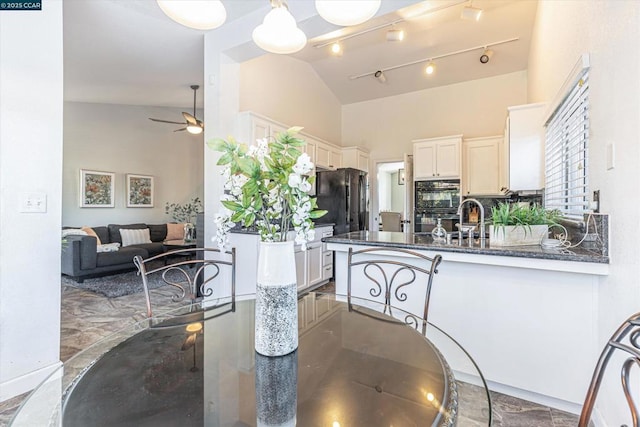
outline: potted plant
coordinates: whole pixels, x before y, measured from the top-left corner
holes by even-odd
[[[314,238],[314,226],[312,219],[321,217],[327,212],[317,209],[316,199],[308,195],[312,187],[314,178],[307,175],[315,168],[308,155],[299,150],[305,143],[295,136],[303,128],[295,127],[277,135],[274,139],[260,139],[255,145],[247,146],[232,139],[215,139],[207,143],[209,147],[222,153],[217,165],[224,166],[223,173],[225,194],[221,198],[222,210],[215,216],[217,244],[222,248],[227,244],[229,231],[239,222],[246,227],[255,226],[260,236],[255,311],[255,350],[266,356],[278,356],[287,354],[297,349],[297,284],[293,241],[287,239],[291,228],[295,233],[295,242],[306,249],[306,243]]]
[[[501,202],[496,206],[491,209],[492,218],[491,219],[492,223],[489,228],[490,234],[490,241],[492,246],[510,246],[537,245],[541,243],[542,239],[548,236],[549,226],[557,224],[560,214],[557,210],[547,210],[543,207],[537,204],[530,205],[505,203]]]

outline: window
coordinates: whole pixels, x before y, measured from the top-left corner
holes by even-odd
[[[550,209],[557,209],[567,218],[579,220],[583,220],[585,213],[589,212],[588,159],[589,125],[589,90],[588,57],[583,56],[574,70],[573,75],[566,90],[561,92],[566,94],[549,118],[546,123],[545,174],[545,208]]]

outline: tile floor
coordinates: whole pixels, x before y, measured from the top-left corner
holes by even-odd
[[[61,361],[65,361],[81,350],[133,321],[144,320],[144,298],[141,293],[110,299],[97,294],[68,286],[62,286],[61,332]],[[578,416],[551,408],[545,407],[509,396],[492,392],[494,418],[493,427],[569,427],[577,425]],[[7,426],[13,415],[27,394],[0,403],[0,427]],[[168,293],[159,297],[165,302],[169,300]],[[324,290],[333,290],[330,286]]]

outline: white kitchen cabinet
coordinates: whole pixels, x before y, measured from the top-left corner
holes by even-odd
[[[367,172],[369,171],[369,152],[359,147],[346,147],[342,149],[342,167],[348,168],[352,168],[360,170]]]
[[[322,243],[320,242],[315,242],[308,245],[307,252],[307,268],[306,275],[308,286],[312,286],[319,283],[323,280],[322,271],[323,264]]]
[[[327,244],[323,242],[322,247],[322,280],[327,281],[333,277],[333,251],[327,249]],[[333,231],[331,227],[326,227],[321,229],[321,238],[330,237],[333,235]]]
[[[544,128],[542,122],[546,104],[538,103],[508,107],[508,114],[505,127],[505,157],[508,161],[508,178],[504,184],[512,191],[527,190],[538,190],[544,188]]]
[[[413,148],[414,162],[413,166],[414,176],[414,180],[422,180],[453,179],[460,178],[461,164],[461,147],[462,135],[451,136],[418,140],[413,140]]]
[[[317,141],[316,152],[316,166],[319,168],[333,170],[337,169],[342,167],[342,153],[340,148],[321,141]]]
[[[500,157],[502,152],[503,136],[496,136],[468,139],[463,140],[463,159],[462,184],[462,193],[465,195],[495,195],[500,193],[501,185],[501,166]]]
[[[253,144],[256,140],[270,137],[274,137],[278,133],[286,131],[289,128],[286,125],[256,114],[251,112],[243,112],[238,115],[237,123],[236,136],[236,140],[249,144]]]
[[[331,258],[326,257],[325,252],[326,246],[320,241],[324,237],[332,236],[333,232],[333,226],[321,226],[316,229],[315,240],[308,243],[306,252],[302,250],[299,245],[294,247],[294,254],[296,266],[296,281],[299,292],[311,286],[316,286],[327,282],[333,275],[333,257],[330,250]],[[259,235],[251,233],[230,233],[230,247],[236,247],[237,266],[242,266],[236,269],[236,291],[239,295],[255,293],[259,250]],[[289,231],[288,240],[294,240],[294,232]],[[331,274],[326,276],[328,267]],[[327,263],[330,258],[330,264]]]
[[[299,247],[300,246],[296,247],[294,252],[296,267],[296,277],[297,289],[300,290],[307,287],[307,283],[306,276],[307,275],[306,268],[306,253]]]

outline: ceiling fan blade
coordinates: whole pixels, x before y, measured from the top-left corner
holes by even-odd
[[[150,118],[148,119],[157,122],[166,123],[175,124],[179,124],[183,125],[186,123],[182,122],[179,122],[163,120],[159,119]]]
[[[184,131],[188,128],[184,127],[186,128],[177,129],[172,132],[175,132]]]
[[[185,112],[182,112],[182,114],[185,119],[188,123],[188,124],[197,125],[197,120],[194,116],[189,113]]]

